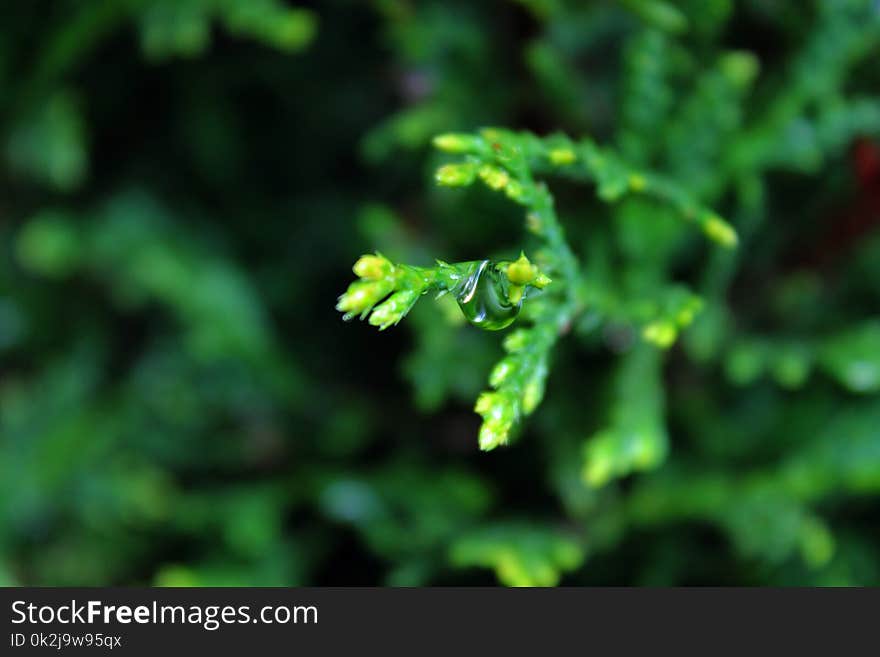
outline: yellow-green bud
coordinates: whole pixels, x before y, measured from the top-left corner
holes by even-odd
[[[524,294],[525,288],[524,286],[513,284],[509,286],[508,293],[508,297],[510,302],[515,305],[519,304],[522,299]]]
[[[474,409],[476,413],[481,414],[489,413],[492,407],[493,401],[492,393],[484,392],[478,396]]]
[[[677,329],[671,322],[665,321],[655,321],[645,326],[641,334],[645,340],[661,348],[665,349],[669,347],[674,343],[678,333]]]
[[[732,248],[736,246],[738,242],[738,238],[734,229],[726,222],[721,218],[713,214],[709,214],[705,219],[702,225],[703,232],[712,240],[727,248]]]
[[[438,184],[445,186],[466,186],[472,183],[476,174],[476,166],[470,163],[460,163],[456,164],[448,164],[440,167],[437,171],[435,177]]]
[[[352,314],[356,314],[369,307],[372,300],[372,284],[364,281],[359,281],[351,284],[346,292],[339,297],[336,308],[340,311]]]
[[[536,277],[531,284],[534,288],[542,289],[548,286],[553,281],[547,275],[539,271]]]
[[[499,190],[506,187],[510,180],[509,174],[501,168],[487,164],[481,167],[479,171],[480,178],[491,188],[495,190]]]
[[[385,280],[366,280],[362,279],[352,283],[344,294],[339,297],[336,309],[345,313],[344,319],[349,319],[355,315],[366,312],[391,292],[393,288],[393,282]]]
[[[469,134],[453,133],[446,133],[434,137],[433,144],[437,149],[449,153],[459,154],[473,152],[478,144],[477,138]]]
[[[548,155],[551,163],[557,166],[563,166],[571,164],[576,161],[576,154],[571,150],[567,148],[558,148],[550,151]]]
[[[378,255],[364,255],[357,260],[353,267],[353,272],[360,278],[372,280],[378,280],[393,272],[393,266],[390,261],[383,257]]]
[[[526,285],[532,283],[538,275],[538,269],[528,259],[523,252],[519,259],[509,264],[507,268],[507,276],[511,283],[518,285]]]
[[[484,420],[479,432],[479,443],[480,449],[487,451],[506,443],[516,417],[516,411],[510,396],[503,392],[484,392],[478,397],[475,407],[475,411],[482,416]]]
[[[385,301],[374,309],[369,319],[370,324],[378,327],[383,330],[390,326],[398,323],[409,311],[416,302],[419,296],[418,292],[414,290],[402,290],[395,293]]]
[[[647,182],[644,176],[640,174],[636,173],[629,174],[628,182],[630,189],[637,192],[645,189]]]

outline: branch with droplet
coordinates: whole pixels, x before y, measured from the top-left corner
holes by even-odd
[[[542,254],[553,276],[560,279],[555,293],[544,296],[532,314],[533,327],[518,330],[505,339],[504,347],[508,354],[492,370],[489,379],[491,389],[480,394],[474,409],[483,419],[479,434],[479,447],[487,451],[507,443],[523,418],[533,412],[542,400],[549,367],[550,354],[557,340],[570,324],[580,305],[577,292],[580,279],[579,264],[567,241],[555,211],[553,197],[546,184],[533,178],[530,164],[517,145],[494,143],[491,153],[482,151],[480,147],[482,136],[454,135],[440,135],[434,142],[437,147],[448,152],[469,153],[467,161],[444,165],[437,171],[436,179],[439,184],[452,187],[466,186],[479,179],[490,189],[504,193],[510,199],[526,209],[526,224],[529,230],[543,240],[547,247]],[[521,275],[527,278],[529,264],[524,261]]]
[[[343,319],[349,320],[357,316],[382,330],[400,322],[412,308],[421,296],[433,291],[440,296],[449,293],[453,295],[466,318],[474,325],[487,330],[500,330],[510,325],[518,315],[529,290],[541,290],[550,283],[550,279],[528,260],[524,253],[515,261],[494,262],[489,260],[463,262],[450,264],[438,260],[435,267],[421,267],[393,263],[384,256],[379,253],[360,257],[352,268],[358,277],[338,299],[337,310],[345,313]]]

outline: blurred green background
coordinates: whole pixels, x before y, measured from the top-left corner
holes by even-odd
[[[880,4],[867,0],[720,0],[569,2],[563,0],[285,3],[281,0],[38,0],[1,3],[0,32],[0,585],[287,585],[602,584],[877,585],[880,579]],[[675,250],[671,278],[692,285],[708,300],[699,320],[665,358],[661,391],[671,451],[662,467],[591,489],[580,476],[582,450],[611,413],[639,413],[639,371],[616,375],[615,364],[632,346],[632,328],[589,313],[556,352],[544,402],[514,445],[486,454],[478,452],[473,402],[502,351],[499,336],[455,323],[441,307],[425,299],[400,326],[381,333],[361,322],[344,323],[333,307],[359,254],[378,249],[391,258],[418,265],[517,253],[525,238],[517,210],[486,190],[448,191],[433,186],[432,135],[490,125],[591,136],[675,176],[729,216],[744,240],[737,255],[720,256],[698,239]],[[618,252],[653,239],[640,218],[617,231],[591,188],[552,183],[571,242],[591,267],[613,272]],[[711,191],[722,163],[735,173],[726,192]]]

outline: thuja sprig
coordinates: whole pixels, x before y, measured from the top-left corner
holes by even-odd
[[[524,207],[527,228],[547,244],[542,253],[553,277],[560,279],[555,292],[544,297],[538,312],[534,313],[531,327],[518,330],[505,339],[504,347],[508,354],[493,368],[489,378],[490,390],[480,393],[474,409],[483,419],[479,434],[479,447],[486,451],[507,443],[523,418],[533,412],[542,400],[549,367],[549,358],[556,341],[570,323],[580,303],[576,293],[581,275],[578,261],[566,240],[555,210],[553,197],[545,183],[534,179],[531,165],[516,142],[504,139],[505,132],[484,131],[481,135],[449,134],[438,136],[433,143],[442,151],[467,155],[465,161],[442,166],[437,172],[436,179],[439,184],[447,186],[466,186],[479,179],[492,190],[504,193],[509,199]],[[526,264],[519,261],[514,265],[523,267],[523,276],[529,273]],[[498,140],[486,141],[496,135]]]
[[[400,322],[412,308],[421,296],[431,291],[441,294],[453,293],[468,321],[489,330],[504,328],[515,319],[530,288],[540,290],[551,282],[550,278],[529,261],[523,252],[516,261],[492,262],[488,260],[455,263],[451,264],[438,260],[435,267],[421,267],[393,263],[384,256],[379,253],[360,257],[353,266],[353,271],[358,277],[338,299],[337,310],[343,312],[345,321],[357,316],[382,330]]]
[[[629,164],[612,151],[602,148],[589,138],[573,141],[562,133],[542,138],[527,132],[517,133],[490,127],[475,135],[452,133],[438,136],[434,141],[435,146],[444,151],[468,156],[464,162],[442,166],[437,175],[438,183],[448,185],[468,185],[479,176],[492,188],[501,188],[515,201],[525,201],[518,178],[523,175],[550,173],[594,182],[597,186],[597,195],[606,202],[616,201],[627,195],[645,195],[670,204],[681,218],[697,225],[708,238],[724,247],[735,247],[738,241],[736,231],[723,218],[702,204],[678,184],[659,174],[642,170]],[[497,171],[492,169],[493,164],[498,167]]]
[[[559,328],[552,317],[539,321],[529,329],[519,329],[505,338],[503,345],[507,355],[495,365],[488,379],[492,390],[481,392],[474,409],[483,419],[478,438],[480,448],[487,451],[507,443],[512,432],[522,418],[532,413],[540,403],[543,397],[548,368],[549,354],[557,338]]]
[[[504,340],[505,356],[493,369],[489,378],[490,389],[480,394],[474,409],[483,419],[479,434],[479,447],[486,451],[507,443],[524,417],[532,413],[542,401],[552,348],[590,299],[583,295],[584,283],[577,258],[568,244],[547,185],[534,175],[560,173],[597,182],[599,198],[611,202],[627,194],[648,194],[671,204],[683,217],[698,224],[709,238],[729,248],[738,242],[732,227],[673,183],[651,173],[638,171],[587,139],[575,143],[560,134],[548,138],[488,128],[477,134],[448,133],[435,138],[434,143],[439,150],[464,156],[462,161],[441,165],[436,174],[437,184],[450,187],[469,186],[478,180],[525,208],[526,227],[546,244],[541,251],[541,267],[559,281],[531,307],[531,326],[514,331]],[[353,268],[359,277],[340,298],[337,307],[349,319],[357,315],[382,329],[400,322],[423,293],[452,293],[470,322],[485,329],[503,329],[514,321],[530,288],[544,289],[551,280],[523,254],[515,261],[495,263],[488,260],[450,264],[440,261],[432,269],[395,264],[378,254],[360,258]],[[687,293],[677,293],[637,314],[646,341],[663,348],[671,345],[680,329],[689,324],[699,307],[699,299]],[[590,478],[596,483],[613,473],[646,467],[663,453],[658,431],[639,432],[644,449],[631,461],[612,463],[598,451],[587,459],[593,463]],[[626,427],[605,441],[616,450],[635,435]]]

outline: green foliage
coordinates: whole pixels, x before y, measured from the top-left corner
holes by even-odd
[[[10,136],[7,143],[6,152],[10,170],[15,174],[29,176],[43,181],[62,190],[69,190],[78,186],[86,176],[88,166],[86,136],[82,117],[71,95],[62,91],[47,99],[44,105],[35,113],[26,117]]]
[[[139,10],[141,46],[144,52],[149,58],[158,59],[174,55],[191,56],[202,54],[209,43],[212,19],[218,19],[229,32],[236,35],[248,36],[284,51],[296,52],[309,44],[316,30],[314,13],[307,10],[287,7],[281,0],[255,0],[244,3],[233,0],[149,0]]]
[[[880,318],[877,313],[880,284],[880,14],[874,0],[813,0],[804,3],[676,0],[471,2],[456,0],[290,3],[277,0],[42,0],[6,4],[0,24],[0,504],[0,583],[13,585],[668,584],[874,585],[880,583],[877,534],[880,481]]]
[[[625,356],[616,375],[614,404],[610,410],[610,425],[590,439],[584,446],[584,462],[582,476],[585,483],[595,487],[603,486],[611,480],[637,471],[654,469],[666,458],[668,439],[666,433],[663,409],[663,395],[661,375],[661,361],[657,352],[649,347],[641,346],[635,348]]]
[[[500,582],[509,586],[527,587],[540,586],[556,586],[563,573],[576,569],[584,559],[583,547],[577,540],[554,529],[528,525],[500,524],[494,526],[484,527],[459,537],[451,546],[450,557],[454,564],[461,567],[479,566],[494,569]]]

